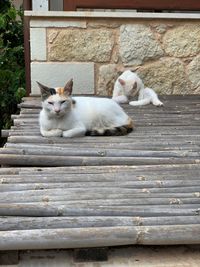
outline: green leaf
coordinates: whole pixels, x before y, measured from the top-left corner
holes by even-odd
[[[4,16],[0,16],[0,29],[5,29],[5,21]]]
[[[7,15],[13,20],[17,19],[16,18],[17,13],[15,9],[12,7],[8,10]]]

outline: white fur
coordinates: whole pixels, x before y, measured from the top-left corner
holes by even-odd
[[[139,106],[146,105],[151,103],[156,106],[162,106],[163,104],[158,98],[158,97],[154,90],[150,88],[144,88],[144,85],[142,81],[137,74],[129,70],[126,70],[120,75],[116,81],[114,86],[113,95],[112,99],[118,103],[128,103],[133,106]],[[138,94],[138,101],[130,101],[130,103],[128,98],[133,97]]]
[[[110,99],[105,98],[85,97],[74,97],[75,102],[74,106],[70,97],[68,97],[64,103],[61,103],[61,96],[57,94],[50,96],[41,103],[43,108],[40,114],[39,120],[40,126],[40,130],[42,135],[47,137],[54,136],[72,137],[79,136],[84,136],[87,130],[97,130],[103,133],[105,129],[119,127],[128,124],[129,120],[128,116],[118,104],[114,101]],[[49,102],[54,104],[49,104]]]

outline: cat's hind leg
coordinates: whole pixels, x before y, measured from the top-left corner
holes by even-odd
[[[150,88],[146,88],[143,90],[143,94],[147,96],[143,98],[150,97],[151,103],[156,106],[162,106],[163,104],[159,99],[157,93],[152,89]]]
[[[153,97],[153,99],[151,101],[153,105],[158,106],[163,106],[163,103],[159,100],[157,96],[155,97]]]
[[[118,136],[125,135],[133,131],[134,127],[134,124],[131,118],[129,116],[127,122],[127,123],[120,126],[107,127],[103,128],[95,128],[86,132],[86,135],[95,136]]]

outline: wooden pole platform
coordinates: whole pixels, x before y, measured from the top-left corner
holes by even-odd
[[[130,134],[126,136],[106,137],[86,137],[69,139],[61,138],[45,138],[40,135],[38,123],[38,114],[40,110],[40,101],[38,97],[26,97],[20,107],[20,114],[12,116],[14,124],[9,131],[4,131],[4,136],[8,136],[7,142],[0,152],[0,162],[3,166],[0,170],[0,250],[71,248],[111,246],[137,244],[165,245],[170,244],[200,244],[200,112],[200,96],[163,96],[164,107],[158,108],[151,105],[143,107],[132,107],[127,105],[123,106],[127,112],[135,121],[136,129]]]

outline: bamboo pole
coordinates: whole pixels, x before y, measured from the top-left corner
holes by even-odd
[[[25,230],[42,229],[49,228],[47,229],[70,228],[76,228],[99,227],[106,227],[129,226],[153,226],[158,225],[156,226],[163,225],[195,225],[200,224],[200,216],[181,216],[159,217],[148,217],[144,218],[140,217],[128,217],[112,216],[108,216],[100,217],[102,216],[90,217],[91,216],[85,217],[23,217],[7,216],[9,217],[3,216],[5,217],[0,217],[0,231]]]
[[[168,189],[173,188],[196,187],[200,187],[200,182],[199,178],[194,180],[189,180],[191,181],[183,180],[167,180],[163,181],[159,180],[151,181],[110,181],[101,181],[103,182],[95,181],[78,182],[74,182],[56,183],[58,182],[50,183],[45,182],[47,183],[42,182],[38,183],[27,183],[19,184],[21,183],[9,184],[0,184],[0,192],[19,191],[29,190],[48,189],[52,189],[61,188],[65,189],[74,188],[116,188],[127,189],[125,188],[132,189],[144,189],[148,190],[154,188],[163,188]]]
[[[21,149],[11,148],[4,148],[1,150],[1,154],[28,155],[46,155],[51,156],[49,155],[58,156],[75,156],[102,157],[153,157],[162,158],[166,157],[181,158],[191,157],[196,158],[194,157],[199,158],[200,154],[200,152],[198,151],[181,151],[177,150],[165,151],[152,151],[132,150],[124,149],[118,150],[117,148],[105,149],[102,150],[97,148],[80,148],[79,150],[75,150],[72,148],[65,149],[60,147],[59,151],[57,148],[45,148],[41,146],[36,147],[32,145],[26,148]]]
[[[138,207],[120,206],[93,206],[95,205],[87,206],[89,205],[83,206],[72,206],[61,203],[24,203],[12,203],[8,204],[0,204],[0,216],[18,216],[39,217],[62,216],[132,216],[151,217],[174,216],[195,216],[199,215],[199,204],[181,205],[173,205],[157,206],[147,205]]]
[[[200,225],[181,225],[175,226],[171,225],[169,226],[146,226],[124,227],[77,228],[65,229],[54,229],[54,232],[51,229],[37,230],[5,231],[1,233],[0,246],[0,250],[8,250],[39,249],[68,248],[110,246],[140,244],[150,245],[177,244],[198,244],[200,241]]]
[[[87,190],[86,192],[78,190],[61,190],[55,189],[53,190],[44,190],[44,192],[41,190],[27,192],[17,192],[1,193],[2,195],[0,201],[2,204],[23,203],[47,203],[59,202],[63,201],[63,203],[71,201],[71,203],[80,201],[80,203],[85,203],[86,204],[92,202],[94,199],[94,203],[104,203],[104,199],[108,203],[116,200],[116,204],[122,202],[126,201],[126,203],[130,202],[144,204],[145,202],[148,203],[148,201],[155,204],[163,203],[173,205],[184,203],[192,203],[197,203],[200,201],[198,200],[200,193],[198,192],[186,192],[184,193],[180,192],[176,193],[170,192],[160,192],[154,193],[136,192],[133,193],[120,190],[112,191],[99,191],[95,190],[91,191]]]
[[[4,165],[6,164],[13,165],[18,166],[16,165],[31,166],[80,166],[91,165],[95,166],[102,165],[143,165],[150,164],[148,165],[170,164],[170,163],[177,164],[192,164],[200,162],[199,158],[169,158],[171,157],[162,158],[154,157],[156,158],[144,157],[126,157],[122,158],[118,157],[96,157],[62,156],[51,156],[29,155],[20,155],[4,154],[0,154],[0,164]]]

